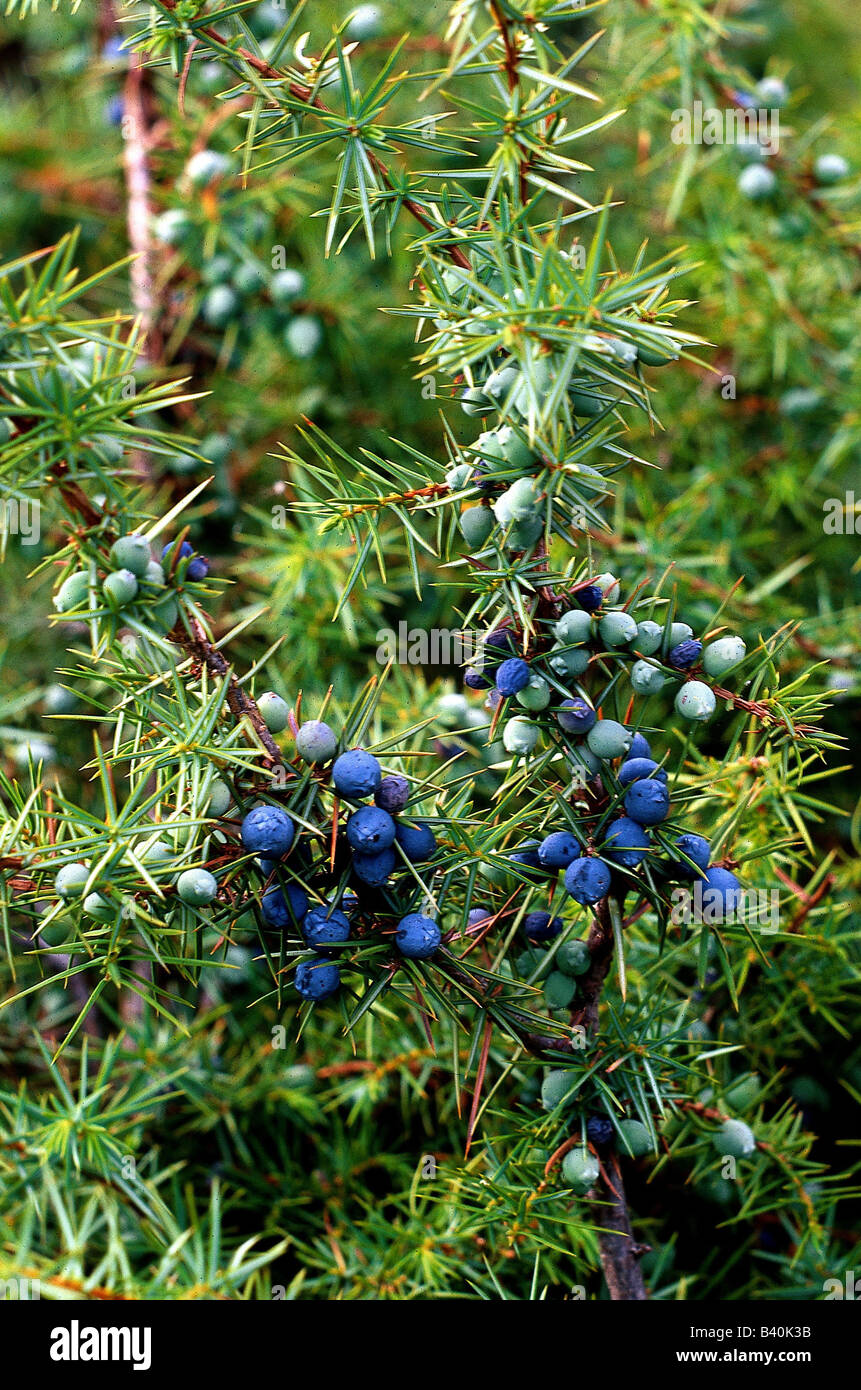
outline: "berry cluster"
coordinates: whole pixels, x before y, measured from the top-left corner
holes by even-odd
[[[771,151],[755,131],[736,142],[735,149],[746,165],[737,179],[738,191],[752,201],[766,201],[778,192],[778,176],[769,160]],[[735,94],[736,102],[743,107],[776,110],[786,104],[791,93],[781,78],[765,77],[757,85],[753,94],[739,92]],[[839,153],[827,152],[815,157],[812,168],[812,176],[817,186],[827,187],[842,181],[850,175],[849,162]]]
[[[101,622],[115,623],[119,618],[158,634],[169,633],[178,620],[177,586],[202,581],[208,573],[208,560],[195,554],[188,541],[165,545],[160,562],[153,559],[149,542],[144,535],[132,533],[120,537],[112,544],[103,569],[103,557],[89,569],[75,569],[63,579],[54,596],[54,608],[67,619],[81,618],[97,625]]]
[[[323,330],[319,318],[301,308],[306,279],[299,269],[288,267],[274,269],[247,249],[264,234],[266,222],[264,215],[226,202],[221,211],[216,249],[210,251],[211,237],[205,237],[193,205],[167,209],[154,220],[153,234],[160,243],[181,249],[186,266],[196,270],[203,292],[198,312],[206,326],[221,333],[230,328],[234,352],[238,355],[247,348],[262,325],[281,341],[295,358],[311,358],[322,344]],[[229,157],[214,149],[201,149],[189,159],[183,179],[191,191],[217,193],[229,179],[233,168]]]

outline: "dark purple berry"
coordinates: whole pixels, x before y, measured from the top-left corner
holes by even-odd
[[[604,598],[603,590],[597,585],[588,585],[574,592],[574,597],[582,608],[589,612],[593,612],[600,608]]]
[[[698,660],[702,652],[702,643],[696,639],[686,639],[672,648],[669,653],[669,664],[678,669],[688,669]]]
[[[605,1117],[597,1116],[591,1116],[587,1121],[586,1131],[588,1142],[599,1148],[607,1147],[612,1142],[614,1131],[611,1121]]]

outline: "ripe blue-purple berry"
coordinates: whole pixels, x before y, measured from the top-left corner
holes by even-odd
[[[694,892],[698,895],[702,910],[702,915],[706,921],[723,921],[727,915],[737,912],[740,905],[743,890],[737,877],[730,871],[719,866],[712,866],[706,870],[704,876],[696,881]]]
[[[471,667],[466,670],[464,677],[464,684],[469,688],[475,690],[488,689],[492,683],[483,675],[483,673],[475,668]]]
[[[612,1141],[614,1134],[614,1129],[611,1121],[605,1117],[597,1116],[591,1116],[587,1121],[586,1130],[587,1140],[597,1148],[607,1147]]]
[[[702,653],[702,643],[696,639],[687,639],[675,645],[670,651],[668,658],[669,664],[678,669],[688,669],[694,665]]]
[[[625,809],[628,815],[640,825],[654,825],[666,818],[669,808],[669,793],[665,784],[656,778],[647,778],[634,781],[630,786],[624,800]]]
[[[710,856],[710,844],[703,836],[686,832],[675,839],[674,843],[676,848],[698,867],[694,868],[680,857],[671,861],[672,867],[679,877],[688,880],[700,878],[701,874],[698,870],[703,872],[708,868]]]
[[[597,713],[583,698],[577,697],[564,701],[557,713],[557,719],[562,729],[568,732],[584,735],[597,723]]]
[[[410,862],[417,863],[431,858],[436,850],[436,839],[429,827],[424,822],[417,822],[413,825],[401,822],[396,826],[395,839],[406,857]]]
[[[304,890],[297,884],[290,883],[283,889],[276,885],[264,892],[261,902],[261,909],[266,923],[271,927],[284,929],[293,924],[299,924],[309,909],[309,899]]]
[[[374,793],[379,787],[382,780],[382,771],[378,760],[371,754],[360,748],[354,748],[340,755],[335,761],[332,771],[332,781],[335,791],[341,796],[360,799]]]
[[[324,999],[336,993],[340,986],[341,981],[338,967],[320,956],[311,961],[302,961],[297,967],[294,978],[295,987],[300,995],[305,999],[316,1002]]]
[[[392,815],[396,815],[404,809],[409,799],[410,793],[410,784],[407,778],[399,774],[392,774],[384,777],[374,795],[375,804]]]
[[[352,849],[363,853],[376,854],[389,847],[394,843],[396,827],[391,815],[377,806],[363,806],[349,817],[346,829],[346,838]]]
[[[243,819],[240,832],[243,846],[248,851],[276,859],[286,855],[294,841],[295,829],[293,821],[284,811],[274,806],[265,805],[253,808]]]
[[[565,868],[580,856],[581,851],[579,843],[574,835],[567,831],[557,831],[549,834],[540,844],[538,850],[538,858],[542,867],[546,869],[556,869]]]
[[[502,662],[497,669],[495,676],[496,687],[505,698],[513,696],[528,685],[530,677],[530,669],[527,663],[521,658],[509,658]]]
[[[608,829],[603,853],[614,862],[627,868],[635,868],[646,856],[650,843],[649,835],[642,825],[627,816],[623,816],[611,823]]]
[[[575,901],[584,906],[593,905],[606,895],[611,883],[611,874],[606,864],[600,859],[592,857],[582,857],[572,862],[566,870],[564,880],[566,890]]]
[[[352,866],[353,872],[358,879],[369,887],[381,887],[386,883],[396,866],[396,859],[395,852],[389,848],[378,854],[353,853]]]
[[[618,780],[623,786],[644,778],[653,778],[662,782],[667,783],[667,776],[666,771],[650,758],[642,756],[633,757],[629,756],[622,764],[618,773]]]
[[[347,941],[350,937],[351,925],[345,914],[337,908],[323,905],[319,905],[310,909],[304,919],[302,930],[307,945],[322,954],[327,954],[326,947]]]
[[[530,941],[536,943],[543,943],[554,939],[562,932],[564,924],[562,919],[544,911],[537,911],[526,914],[522,923],[525,934]]]
[[[573,596],[584,610],[588,612],[593,612],[600,608],[604,600],[604,591],[597,585],[587,585],[575,591]]]
[[[441,934],[439,926],[431,919],[419,913],[406,915],[399,923],[395,937],[396,944],[402,955],[412,959],[428,959],[436,953],[441,943]]]

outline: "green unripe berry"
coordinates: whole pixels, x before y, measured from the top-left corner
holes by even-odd
[[[559,677],[577,677],[585,673],[591,658],[589,650],[581,647],[570,647],[554,646],[548,655],[547,660],[550,669]]]
[[[653,344],[647,347],[640,345],[638,351],[639,360],[646,365],[655,367],[664,366],[678,358],[678,354],[673,345],[665,342],[656,340]]]
[[[183,902],[191,906],[205,906],[215,898],[218,890],[218,884],[216,878],[210,873],[203,869],[188,869],[181,874],[177,880],[176,886],[178,894]]]
[[[470,706],[465,696],[457,692],[442,694],[436,701],[436,716],[448,729],[454,729],[463,725],[470,713]]]
[[[502,731],[502,739],[505,750],[512,754],[524,756],[532,752],[538,742],[539,730],[537,726],[522,718],[514,717],[506,722]]]
[[[600,1175],[600,1167],[597,1159],[590,1154],[580,1149],[573,1149],[564,1156],[561,1167],[563,1180],[579,1196],[584,1196],[597,1181]]]
[[[93,892],[86,896],[83,903],[83,910],[89,916],[99,921],[105,922],[114,920],[115,914],[115,907],[99,893]]]
[[[122,608],[133,601],[138,591],[138,582],[134,574],[129,569],[120,569],[108,575],[103,584],[103,590],[113,605],[118,608]]]
[[[578,745],[569,751],[568,758],[573,772],[582,776],[585,770],[591,779],[601,770],[601,759],[590,750],[586,743]]]
[[[157,587],[164,587],[166,580],[165,572],[162,566],[158,561],[150,560],[147,565],[145,570],[143,576],[145,582]]]
[[[675,709],[683,717],[696,722],[706,722],[714,712],[716,705],[716,697],[708,685],[695,680],[684,683],[676,694]]]
[[[670,627],[669,636],[667,646],[671,649],[682,642],[693,637],[693,630],[687,623],[681,622],[673,622]]]
[[[276,304],[285,305],[303,293],[305,286],[305,277],[301,272],[293,268],[285,268],[275,273],[272,277],[270,284],[270,292],[273,300]]]
[[[752,163],[743,169],[738,178],[737,185],[739,192],[751,200],[760,201],[769,198],[775,191],[777,184],[777,179],[773,170],[764,164]]]
[[[89,877],[89,870],[85,864],[78,862],[74,862],[61,867],[56,874],[54,886],[59,896],[65,899],[80,896]]]
[[[77,609],[83,606],[87,598],[90,583],[88,573],[84,571],[76,571],[65,579],[54,597],[54,605],[58,612],[62,613]]]
[[[605,408],[605,402],[599,398],[579,390],[572,390],[570,394],[571,406],[575,414],[589,418],[599,415]]]
[[[761,1088],[761,1082],[759,1076],[755,1073],[749,1073],[734,1080],[724,1093],[724,1100],[727,1106],[735,1110],[746,1110],[755,1104],[759,1096]]]
[[[222,253],[214,256],[205,262],[201,270],[202,279],[207,283],[212,285],[221,283],[228,280],[232,274],[234,266],[233,258]]]
[[[630,677],[632,686],[636,693],[646,695],[653,695],[659,693],[666,683],[668,678],[654,662],[647,660],[638,660],[631,666]]]
[[[543,678],[534,674],[526,687],[516,694],[516,701],[529,711],[536,712],[545,709],[551,701],[551,688]]]
[[[737,1119],[727,1119],[713,1137],[713,1144],[719,1154],[739,1158],[748,1157],[756,1151],[756,1140],[753,1132],[747,1124]]]
[[[620,1151],[634,1157],[640,1157],[653,1151],[652,1139],[646,1126],[636,1119],[623,1119],[618,1124],[618,1133],[619,1137],[618,1146]]]
[[[469,546],[473,548],[478,548],[485,544],[496,527],[496,520],[493,513],[489,507],[481,505],[468,508],[461,513],[458,522],[461,533]]]
[[[225,815],[232,802],[232,794],[230,786],[220,778],[215,778],[210,787],[210,793],[206,808],[207,814],[212,817],[219,817]]]
[[[175,246],[187,236],[192,229],[193,224],[187,213],[180,209],[168,209],[153,220],[153,227],[154,237],[164,245]]]
[[[111,557],[118,570],[125,569],[136,577],[144,577],[151,560],[150,545],[144,536],[134,534],[119,537],[111,547]]]
[[[579,645],[588,641],[593,632],[593,620],[591,614],[584,610],[576,610],[572,609],[565,613],[554,625],[554,634],[560,643],[566,645]]]
[[[604,595],[604,601],[608,604],[613,604],[618,601],[620,594],[620,584],[616,577],[608,572],[599,575],[593,582],[601,589]]]
[[[575,977],[585,974],[591,966],[591,954],[585,940],[575,939],[563,943],[559,948],[555,957],[556,968],[564,974]]]
[[[172,847],[163,840],[149,837],[138,854],[138,859],[149,867],[166,864],[172,862],[174,855]]]
[[[168,632],[175,626],[179,616],[179,609],[177,599],[171,595],[154,606],[152,610],[153,616],[164,630]]]
[[[578,1084],[578,1078],[573,1070],[560,1068],[551,1070],[545,1074],[541,1087],[541,1105],[547,1111],[551,1111],[561,1104],[573,1104],[575,1099],[575,1090]]]
[[[746,646],[743,640],[737,636],[728,636],[719,639],[707,646],[703,654],[703,667],[706,673],[713,677],[721,677],[741,662],[746,654]]]
[[[296,358],[305,359],[312,357],[322,344],[323,336],[322,326],[317,318],[308,314],[301,314],[294,317],[288,325],[284,334],[284,344]]]
[[[470,484],[474,470],[471,464],[461,463],[456,465],[446,472],[445,479],[446,483],[453,493],[458,491]]]
[[[52,715],[68,714],[76,708],[78,703],[76,696],[60,684],[52,684],[46,690],[43,700],[43,710],[45,714]]]
[[[513,551],[527,550],[536,543],[544,531],[544,521],[542,517],[535,516],[514,523],[509,530],[505,542],[506,548]]]
[[[212,327],[222,328],[234,317],[239,307],[239,300],[234,290],[228,285],[220,284],[212,287],[204,297],[202,304],[201,311],[204,321]]]
[[[636,638],[638,629],[636,622],[630,614],[621,610],[615,610],[606,614],[599,622],[599,632],[602,640],[609,649],[628,645]]]
[[[491,404],[481,387],[469,387],[461,393],[460,400],[461,409],[467,416],[478,416],[486,414],[491,408]]]
[[[533,518],[538,507],[538,490],[532,478],[522,478],[515,481],[495,502],[493,509],[497,519],[503,526]]]
[[[663,638],[663,627],[652,620],[645,620],[637,624],[637,638],[633,645],[638,652],[645,656],[653,655],[660,648]]]
[[[548,1008],[567,1008],[573,999],[576,992],[576,984],[570,976],[558,970],[552,970],[548,976],[544,986],[544,999]]]
[[[289,707],[282,697],[270,691],[262,694],[257,701],[258,708],[266,726],[271,733],[276,734],[281,732],[287,727],[289,720]]]
[[[827,186],[834,184],[849,176],[850,171],[849,162],[841,155],[834,153],[825,153],[816,158],[814,165],[814,173],[818,184]]]
[[[600,719],[589,731],[586,738],[587,747],[597,757],[605,760],[620,757],[629,750],[634,735],[621,724],[616,721],[608,719]]]

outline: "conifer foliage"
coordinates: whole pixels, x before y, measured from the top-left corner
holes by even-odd
[[[690,454],[689,383],[719,379],[718,346],[693,301],[720,293],[713,235],[691,209],[697,146],[686,145],[660,230],[636,205],[633,171],[611,157],[640,73],[620,72],[619,45],[651,55],[669,143],[668,27],[683,43],[684,100],[709,91],[730,111],[778,112],[791,97],[781,77],[745,73],[708,7],[458,0],[437,29],[414,5],[333,7],[139,0],[104,10],[97,32],[106,120],[122,143],[128,260],[111,258],[88,222],[6,256],[2,277],[0,430],[8,563],[21,565],[44,659],[8,674],[4,715],[10,747],[0,784],[4,1010],[0,1015],[0,1278],[38,1277],[44,1290],[159,1298],[595,1298],[817,1297],[852,1261],[841,1215],[853,1193],[847,1162],[814,1137],[830,1098],[803,1060],[833,1048],[849,1096],[859,1070],[851,1038],[853,860],[820,784],[844,759],[825,658],[841,645],[830,594],[816,642],[778,615],[783,559],[750,590],[731,500],[735,463],[709,517]],[[837,284],[858,256],[841,209],[854,175],[840,152],[773,150],[759,125],[728,153],[739,214],[816,220]],[[377,651],[383,621],[414,623],[417,655]],[[441,674],[419,639],[445,629],[460,643]],[[696,560],[726,509],[726,539],[698,578]],[[852,424],[841,418],[827,465],[840,478]],[[53,20],[21,5],[23,32],[47,34]],[[39,538],[28,550],[20,523],[38,507]],[[736,255],[757,255],[749,222]],[[835,382],[852,373],[835,348]]]

